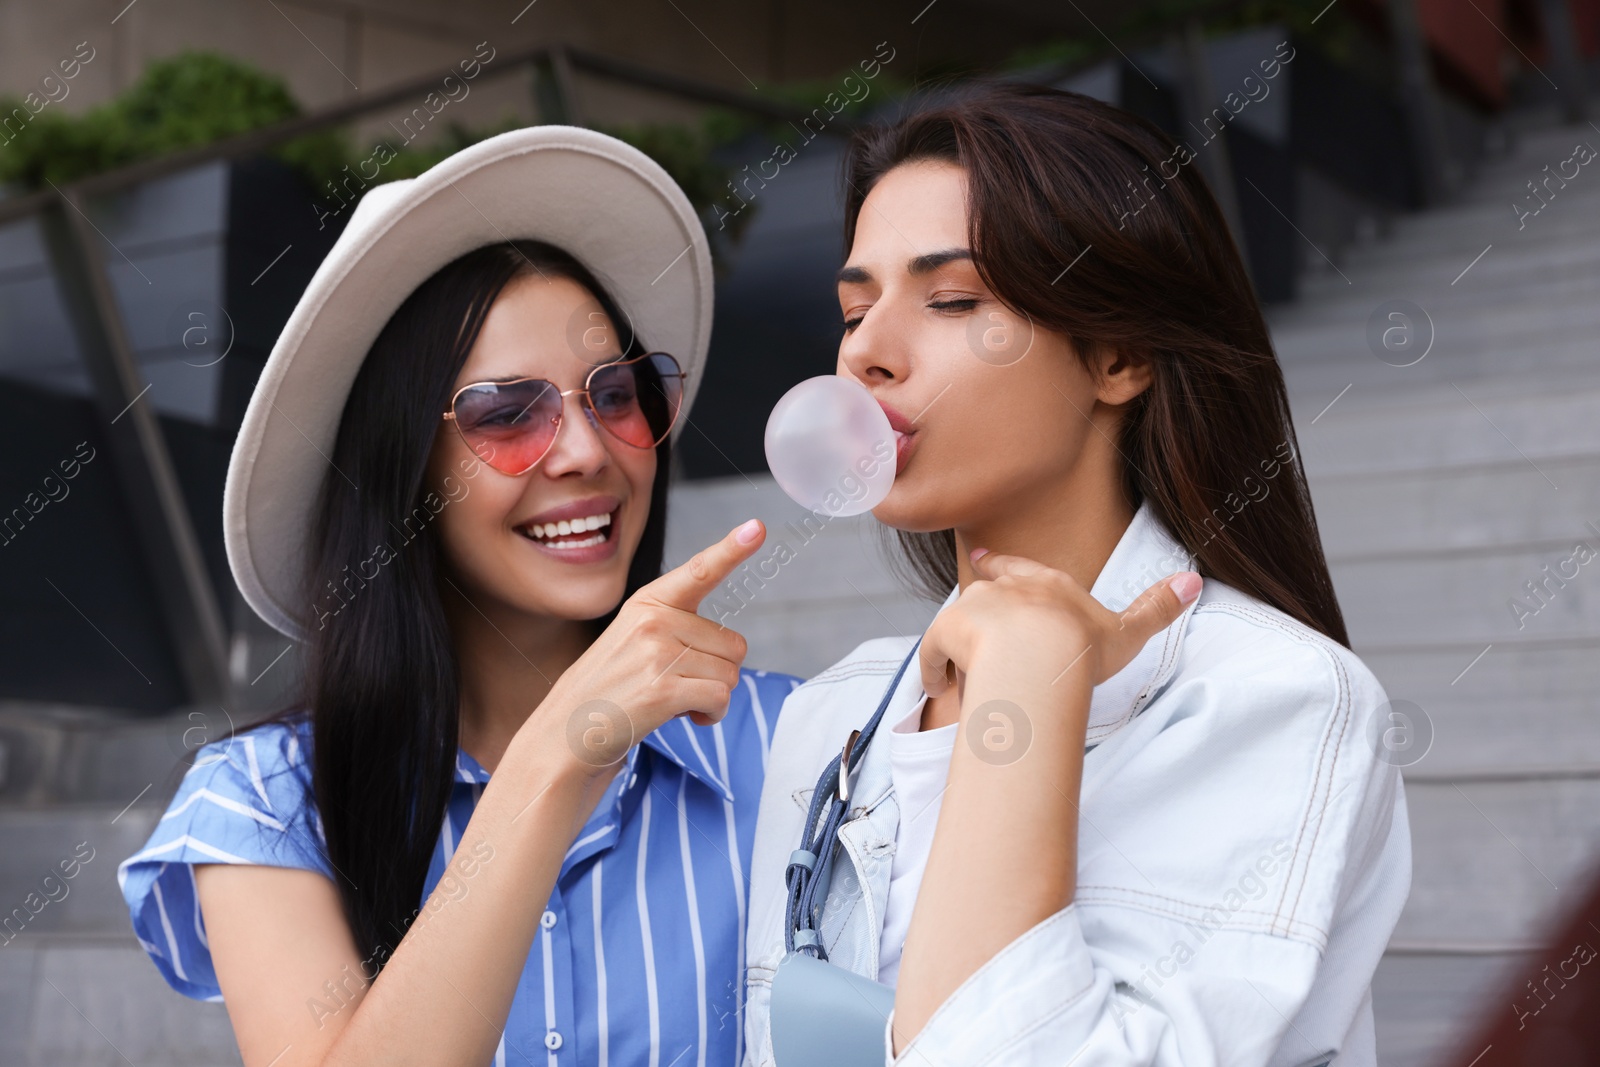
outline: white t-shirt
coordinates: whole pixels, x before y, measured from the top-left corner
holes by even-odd
[[[918,730],[927,698],[925,694],[915,707],[890,728],[884,740],[888,743],[892,784],[900,815],[880,944],[878,981],[891,985],[896,984],[903,944],[910,925],[913,909],[932,844],[959,724],[954,723],[927,731]]]

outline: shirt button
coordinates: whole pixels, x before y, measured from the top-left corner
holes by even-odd
[[[562,1038],[558,1031],[551,1030],[545,1035],[544,1043],[547,1049],[554,1051],[560,1048],[562,1044]]]
[[[547,930],[551,929],[556,925],[557,917],[553,911],[547,910],[542,914],[540,922],[541,927]]]

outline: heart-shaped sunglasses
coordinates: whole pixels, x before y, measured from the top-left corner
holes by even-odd
[[[653,448],[667,437],[679,414],[686,376],[675,358],[664,352],[653,352],[596,366],[587,374],[583,388],[562,391],[546,379],[532,377],[500,382],[488,381],[469,384],[456,391],[442,419],[452,421],[465,442],[479,458],[498,471],[513,476],[528,472],[548,453],[561,426],[565,396],[581,393],[586,414],[616,438],[636,448]]]

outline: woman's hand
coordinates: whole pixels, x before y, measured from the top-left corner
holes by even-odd
[[[949,667],[953,665],[961,678],[980,662],[989,662],[1008,673],[1019,689],[1051,688],[1065,676],[1075,675],[1092,689],[1125,667],[1152,637],[1171,624],[1198,594],[1202,583],[1196,572],[1180,572],[1154,583],[1123,612],[1113,612],[1102,605],[1070,575],[1025,557],[976,551],[971,565],[978,576],[929,626],[919,650],[923,687],[933,697],[950,687]]]
[[[701,601],[763,544],[765,531],[759,520],[751,520],[683,564],[636,591],[623,605],[610,625],[560,677],[529,722],[536,730],[563,732],[566,747],[581,767],[596,774],[619,763],[632,745],[670,719],[685,713],[700,726],[720,720],[726,713],[748,645],[740,633],[696,613]]]

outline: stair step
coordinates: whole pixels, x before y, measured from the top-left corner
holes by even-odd
[[[1600,535],[1586,527],[1586,521],[1600,520],[1600,456],[1540,460],[1539,465],[1563,490],[1555,492],[1519,457],[1479,465],[1379,473],[1321,474],[1311,484],[1318,524],[1329,560],[1340,563],[1376,556],[1435,556],[1458,551],[1479,552],[1505,549],[1513,545],[1553,549]]]
[[[1543,167],[1549,162],[1555,174],[1555,165],[1566,157],[1552,152],[1555,158],[1519,160],[1484,172],[1472,189],[1438,210],[1396,217],[1385,239],[1404,250],[1433,241],[1463,238],[1462,230],[1477,231],[1490,226],[1524,236],[1549,228],[1553,237],[1557,228],[1549,225],[1551,218],[1572,204],[1570,225],[1581,227],[1594,224],[1588,208],[1600,197],[1600,181],[1594,180],[1593,168],[1585,166],[1563,186],[1552,178],[1549,189],[1539,184],[1540,200],[1535,200],[1527,182],[1539,183],[1546,177]],[[1528,215],[1519,215],[1510,205],[1517,202]]]
[[[0,951],[0,1063],[24,1067],[71,1064],[81,1067],[127,1067],[128,1063],[202,1067],[239,1067],[242,1063],[224,1004],[191,1000],[170,989],[155,972],[143,949],[129,936],[119,939],[23,936]]]
[[[1522,201],[1524,210],[1530,210],[1526,194],[1519,199],[1514,188],[1475,208],[1449,212],[1425,222],[1402,219],[1386,241],[1369,241],[1347,246],[1338,258],[1339,266],[1357,286],[1373,270],[1385,270],[1404,265],[1424,266],[1436,260],[1445,268],[1456,263],[1455,269],[1442,274],[1442,283],[1447,285],[1490,243],[1495,247],[1467,276],[1509,255],[1531,258],[1546,249],[1566,254],[1581,253],[1600,231],[1596,210],[1600,203],[1600,179],[1587,188],[1569,185],[1536,214],[1518,215],[1510,204]]]
[[[1560,781],[1451,783],[1407,780],[1405,785],[1413,849],[1413,887],[1392,939],[1396,944],[1410,941],[1494,944],[1539,944],[1592,882],[1600,849],[1600,779],[1573,779]]]
[[[130,918],[115,875],[118,864],[145,845],[171,794],[166,791],[155,798],[161,805],[139,804],[125,811],[91,805],[24,809],[0,807],[0,883],[0,900],[9,910],[0,919],[10,919],[25,936],[91,933],[132,937]]]
[[[10,701],[0,702],[0,805],[113,804],[113,814],[142,796],[174,791],[196,749],[205,743],[249,722],[220,707],[185,707],[161,716],[131,720],[123,711]]]
[[[1530,236],[1485,229],[1469,231],[1471,244],[1410,256],[1403,254],[1360,264],[1340,264],[1341,274],[1318,274],[1309,279],[1301,292],[1306,299],[1360,297],[1363,293],[1380,295],[1380,299],[1420,292],[1438,294],[1454,290],[1462,294],[1492,294],[1497,298],[1535,293],[1548,284],[1594,278],[1600,266],[1593,235],[1586,240],[1540,242]]]
[[[1404,419],[1410,407],[1431,407],[1442,402],[1469,406],[1491,399],[1538,396],[1575,390],[1592,394],[1600,390],[1600,363],[1589,345],[1575,340],[1547,348],[1459,354],[1436,350],[1423,363],[1407,368],[1390,368],[1370,359],[1365,347],[1348,349],[1348,354],[1316,364],[1284,366],[1296,431],[1303,440],[1317,432],[1324,423],[1341,421],[1356,411]]]
[[[1368,648],[1427,648],[1447,644],[1481,648],[1488,643],[1600,642],[1600,559],[1565,568],[1577,576],[1558,583],[1554,578],[1537,598],[1525,585],[1529,582],[1541,583],[1558,572],[1575,550],[1570,546],[1534,549],[1518,547],[1480,552],[1347,561],[1330,565],[1334,583],[1353,640]],[[1589,544],[1600,551],[1600,538],[1589,535]]]
[[[1485,653],[1485,645],[1399,650],[1357,643],[1356,651],[1380,681],[1390,702],[1405,701],[1421,710],[1424,721],[1417,729],[1431,734],[1431,746],[1404,770],[1408,783],[1414,778],[1481,774],[1485,772],[1526,773],[1558,765],[1600,767],[1600,730],[1596,730],[1594,694],[1600,690],[1600,660],[1593,644],[1495,645]]]
[[[1550,485],[1549,472],[1538,465],[1541,459],[1564,460],[1600,454],[1600,421],[1594,418],[1600,390],[1569,388],[1550,394],[1496,395],[1490,390],[1480,391],[1469,385],[1441,393],[1437,401],[1372,408],[1354,405],[1341,409],[1342,398],[1319,417],[1297,428],[1304,462],[1311,481],[1330,475],[1393,473],[1524,461],[1531,475]],[[1557,492],[1561,483],[1555,482],[1550,491]]]
[[[1433,318],[1435,327],[1454,342],[1472,339],[1471,323],[1497,329],[1500,314],[1513,315],[1513,328],[1519,333],[1538,323],[1538,311],[1563,317],[1572,315],[1575,326],[1588,322],[1589,304],[1581,298],[1593,291],[1593,279],[1600,256],[1600,236],[1566,250],[1561,259],[1562,269],[1533,274],[1520,268],[1528,260],[1520,249],[1508,249],[1499,244],[1463,274],[1485,245],[1481,242],[1464,256],[1426,258],[1435,267],[1425,271],[1413,264],[1393,278],[1377,278],[1366,274],[1350,275],[1350,285],[1336,275],[1323,292],[1301,303],[1273,307],[1268,316],[1276,337],[1293,338],[1299,331],[1353,323],[1364,329],[1373,308],[1395,297],[1419,301]],[[1285,346],[1292,358],[1295,346]]]

